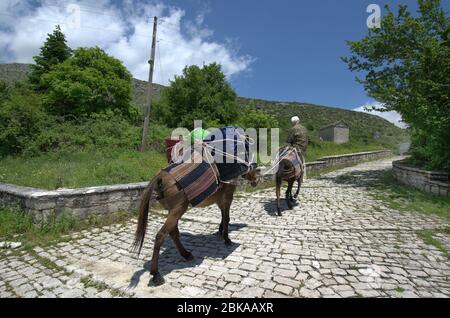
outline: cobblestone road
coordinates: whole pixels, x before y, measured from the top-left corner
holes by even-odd
[[[167,282],[162,287],[147,286],[150,277],[148,268],[153,239],[164,218],[151,213],[145,247],[139,259],[129,251],[135,229],[135,221],[74,234],[69,241],[35,249],[27,252],[0,251],[0,297],[281,297],[450,297],[450,263],[446,256],[436,248],[423,242],[416,232],[425,229],[442,229],[450,225],[439,217],[394,211],[373,198],[364,185],[391,166],[393,158],[366,163],[333,172],[316,179],[309,179],[305,182],[298,205],[292,210],[285,210],[282,217],[275,216],[274,189],[260,191],[251,194],[239,193],[232,206],[230,236],[234,244],[228,248],[216,237],[220,213],[216,207],[189,210],[180,223],[183,244],[196,256],[194,261],[186,262],[178,255],[170,239],[165,242],[160,259],[160,270]],[[440,233],[434,237],[448,247],[449,235]]]

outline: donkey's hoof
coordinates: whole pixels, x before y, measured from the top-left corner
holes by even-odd
[[[194,255],[193,257],[192,253],[189,252],[184,258],[186,261],[193,261],[194,259]]]
[[[282,216],[282,214],[279,210],[277,213],[277,216]]]
[[[233,243],[229,238],[224,240],[224,244],[227,246],[231,246]]]
[[[151,280],[152,284],[155,286],[160,286],[164,284],[165,282],[165,281],[161,274],[159,272],[154,275],[153,276]]]

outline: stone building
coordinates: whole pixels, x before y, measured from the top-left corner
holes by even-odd
[[[349,128],[347,124],[342,121],[338,121],[338,122],[331,124],[321,128],[319,134],[323,141],[331,141],[335,143],[340,144],[345,143],[349,141]]]

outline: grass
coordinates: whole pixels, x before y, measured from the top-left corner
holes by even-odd
[[[61,188],[77,188],[81,187],[147,181],[167,164],[165,154],[155,151],[150,151],[143,153],[137,151],[116,149],[109,151],[88,151],[47,153],[37,157],[9,157],[0,159],[0,183],[5,183],[51,190]],[[381,149],[379,145],[356,145],[350,143],[339,145],[329,142],[324,142],[317,146],[308,147],[307,156],[307,161],[314,161],[323,156],[377,150]]]
[[[29,250],[35,246],[42,246],[71,239],[69,234],[96,227],[100,227],[118,223],[123,223],[130,219],[131,213],[118,213],[113,215],[100,217],[92,216],[86,220],[77,220],[67,215],[62,215],[59,217],[50,217],[45,221],[35,222],[31,215],[18,209],[0,209],[0,241],[21,241],[24,249]]]
[[[110,152],[98,151],[71,153],[50,153],[37,157],[28,158],[24,157],[12,157],[0,159],[0,183],[6,183],[46,189],[69,188],[146,181],[160,169],[166,165],[166,159],[164,154],[154,151],[142,152],[126,150],[115,150]]]
[[[89,277],[83,277],[79,280],[84,286],[86,288],[93,288],[101,292],[106,290],[110,292],[110,294],[114,297],[124,297],[127,295],[121,291],[116,289],[112,289],[106,284],[105,283],[93,280],[92,276],[87,276]]]
[[[387,203],[389,207],[399,211],[420,213],[428,215],[436,215],[445,218],[446,220],[450,220],[450,198],[448,197],[439,196],[429,193],[423,192],[415,188],[401,184],[394,178],[391,171],[385,173],[379,178],[368,186],[373,190],[372,194],[377,198]]]
[[[445,258],[446,256],[449,261],[450,259],[450,253],[442,243],[438,240],[433,237],[434,234],[439,232],[443,232],[449,234],[450,230],[450,228],[446,228],[445,230],[422,230],[416,231],[416,233],[426,244],[431,245],[435,247],[444,254]]]
[[[339,145],[332,142],[320,142],[320,143],[309,146],[307,150],[306,157],[306,162],[316,161],[322,157],[327,156],[338,155],[343,154],[363,152],[381,150],[385,150],[386,148],[379,144],[375,144],[353,143],[351,142]]]
[[[402,293],[406,290],[400,287],[396,287],[398,288],[395,288],[395,291],[399,293]]]

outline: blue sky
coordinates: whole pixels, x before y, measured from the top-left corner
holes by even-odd
[[[367,34],[366,20],[370,14],[365,11],[368,5],[377,1],[353,0],[289,1],[248,0],[246,1],[209,1],[209,13],[205,15],[205,24],[215,31],[215,37],[221,40],[229,38],[235,39],[241,45],[240,49],[242,53],[248,54],[255,58],[250,71],[232,78],[232,84],[241,96],[288,101],[301,101],[353,109],[370,101],[361,85],[355,82],[354,78],[356,74],[349,72],[340,57],[350,54],[345,40],[359,40]],[[198,10],[205,1],[193,0],[184,1],[173,1],[174,5],[183,2],[187,12]],[[396,7],[399,3],[407,5],[415,11],[417,7],[417,1],[389,1],[377,2],[382,8],[382,13],[386,13],[383,7],[386,2]],[[450,1],[444,1],[447,10]]]
[[[295,101],[360,110],[362,105],[376,103],[365,94],[363,87],[354,80],[356,74],[350,72],[340,58],[350,54],[345,40],[359,40],[367,33],[368,5],[374,3],[382,6],[382,14],[386,13],[383,7],[386,2],[395,7],[401,3],[409,6],[414,13],[417,8],[417,0],[386,1],[368,0],[275,1],[261,0],[149,0],[145,1],[131,0],[1,0],[0,5],[0,63],[21,62],[30,64],[48,34],[59,23],[72,48],[83,46],[99,46],[110,54],[123,61],[136,78],[147,80],[151,27],[150,17],[156,15],[160,18],[156,59],[155,82],[167,85],[170,79],[181,72],[186,64],[201,64],[216,61],[221,63],[232,85],[240,96],[283,101]],[[79,25],[73,28],[70,5],[79,5]],[[442,5],[449,13],[450,1],[444,0]]]

